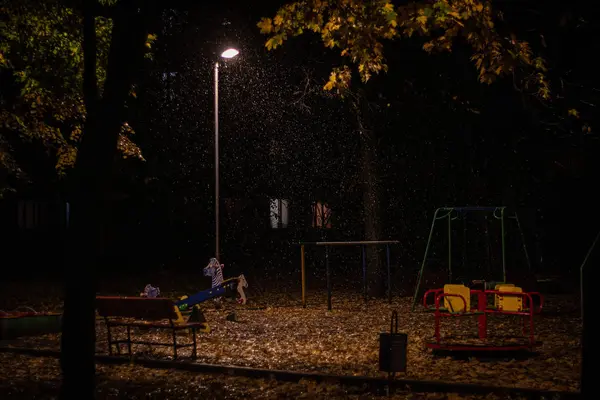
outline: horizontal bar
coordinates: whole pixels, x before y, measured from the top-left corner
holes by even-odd
[[[461,212],[474,211],[494,211],[500,209],[505,209],[508,207],[504,206],[499,206],[495,207],[493,206],[490,206],[486,207],[443,207],[439,208],[439,210],[444,211],[457,211]]]
[[[507,387],[461,383],[416,380],[399,378],[392,380],[382,377],[335,375],[308,372],[277,370],[179,361],[159,360],[148,359],[111,356],[96,354],[96,362],[106,364],[135,364],[151,368],[172,369],[183,370],[200,373],[211,373],[226,374],[232,376],[242,376],[291,382],[298,382],[303,379],[355,387],[364,387],[366,391],[382,393],[388,388],[392,390],[433,393],[486,394],[492,393],[507,395],[511,394],[525,396],[529,399],[544,399],[548,398],[571,399],[580,399],[582,395],[578,392],[565,392],[542,390],[529,388]],[[0,346],[0,351],[49,357],[60,358],[60,351],[31,349]]]
[[[299,245],[307,245],[328,246],[333,246],[356,245],[369,245],[398,244],[401,242],[397,240],[389,240],[387,241],[354,241],[340,242],[342,241],[336,242],[300,242]]]

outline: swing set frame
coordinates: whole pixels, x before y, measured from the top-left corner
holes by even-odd
[[[480,212],[491,213],[493,218],[500,221],[501,239],[502,282],[506,282],[506,220],[511,219],[515,220],[520,235],[521,241],[527,264],[529,270],[531,270],[531,264],[520,222],[516,211],[509,212],[507,206],[488,206],[486,207],[442,207],[435,210],[429,233],[424,255],[419,273],[411,310],[414,311],[418,300],[418,295],[422,284],[423,274],[431,246],[431,244],[437,221],[447,220],[448,256],[448,265],[449,283],[452,283],[452,221],[459,219],[465,220],[466,215],[470,212]],[[463,233],[466,238],[466,224],[463,227]],[[465,256],[466,248],[466,241],[464,244],[463,257]]]

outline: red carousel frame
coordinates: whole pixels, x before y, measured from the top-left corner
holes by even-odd
[[[544,302],[543,296],[538,292],[514,292],[494,290],[482,290],[470,289],[470,296],[477,295],[477,310],[468,310],[466,298],[459,294],[445,293],[443,288],[427,290],[423,298],[423,306],[428,310],[434,310],[435,324],[434,340],[426,343],[427,347],[434,350],[469,351],[530,351],[542,343],[535,340],[534,315],[541,312]],[[489,314],[514,315],[523,316],[522,323],[523,334],[527,340],[521,343],[505,343],[501,344],[487,343],[488,335],[488,328],[487,319]],[[450,317],[465,317],[475,315],[478,319],[478,337],[482,342],[481,344],[451,343],[443,340],[440,333],[440,326],[441,318]],[[510,311],[488,307],[488,296],[499,296],[520,296],[523,300],[523,306],[521,311]],[[455,312],[447,311],[440,309],[440,301],[445,297],[456,297],[461,299],[464,305],[463,311]],[[427,304],[427,299],[430,294],[434,294],[434,302],[433,307]],[[532,296],[538,296],[540,300],[539,307],[535,308]],[[525,329],[528,324],[529,332]]]

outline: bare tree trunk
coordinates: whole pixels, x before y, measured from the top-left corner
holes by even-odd
[[[377,144],[372,132],[365,127],[362,113],[361,102],[367,101],[359,97],[353,101],[353,110],[355,114],[358,130],[361,137],[361,155],[362,171],[363,193],[363,211],[365,240],[373,241],[382,240],[382,223],[380,201],[380,195],[376,159],[376,154]],[[368,294],[375,297],[383,294],[384,287],[383,260],[381,249],[377,246],[371,245],[366,247],[367,273],[367,280]]]
[[[77,195],[77,191],[71,190],[72,198],[71,221],[68,235],[69,251],[67,261],[68,265],[66,273],[64,309],[61,342],[61,366],[63,373],[63,385],[61,389],[61,398],[67,398],[75,394],[76,386],[80,385],[81,390],[78,395],[82,398],[93,398],[95,390],[95,366],[94,362],[95,342],[94,290],[95,270],[92,265],[83,263],[85,255],[82,251],[94,249],[96,239],[88,236],[85,240],[82,235],[86,224],[90,224],[90,214],[84,215],[85,200]],[[86,118],[83,141],[87,144],[97,121],[97,110],[98,92],[96,74],[96,40],[94,6],[93,1],[85,1],[83,5],[83,49],[84,55],[83,90],[86,109]],[[83,262],[78,272],[75,266],[76,262]],[[78,155],[86,156],[83,148]],[[81,165],[81,157],[77,157],[77,164]],[[75,185],[80,185],[75,175]],[[75,246],[70,245],[75,241],[77,241]],[[91,258],[96,255],[91,253]]]
[[[361,151],[362,155],[363,177],[363,199],[364,221],[365,240],[371,241],[382,240],[382,235],[380,197],[377,169],[374,158],[375,148],[375,143],[367,136],[363,134]],[[368,292],[370,296],[379,296],[383,294],[384,284],[382,257],[381,247],[372,245],[366,247],[367,267],[367,278]]]
[[[72,206],[68,260],[66,275],[65,298],[61,344],[61,365],[63,376],[60,399],[93,399],[95,395],[95,316],[96,272],[101,265],[104,243],[104,224],[108,210],[107,200],[110,189],[112,166],[116,150],[118,135],[124,118],[125,102],[133,81],[143,60],[147,29],[143,7],[134,1],[120,1],[113,20],[114,26],[103,98],[96,103],[97,90],[95,80],[95,39],[92,9],[94,1],[86,3],[84,29],[85,51],[84,94],[89,113],[78,154],[72,182]]]

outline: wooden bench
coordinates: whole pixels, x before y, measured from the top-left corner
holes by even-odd
[[[107,330],[107,335],[109,350],[109,355],[112,355],[112,346],[116,345],[117,353],[121,355],[119,343],[127,343],[128,353],[132,357],[132,344],[140,344],[160,346],[172,346],[174,359],[177,359],[177,348],[192,347],[192,356],[194,360],[197,356],[196,332],[204,329],[206,323],[198,322],[185,322],[179,310],[169,298],[118,297],[97,296],[96,301],[96,308],[99,316],[105,319]],[[131,327],[144,328],[154,328],[172,330],[172,343],[159,343],[139,340],[135,341],[131,339]],[[177,331],[186,330],[192,331],[192,344],[177,344]],[[127,339],[114,340],[111,334],[111,327],[123,327],[127,327]]]

